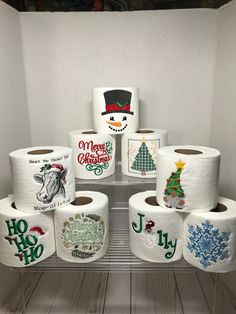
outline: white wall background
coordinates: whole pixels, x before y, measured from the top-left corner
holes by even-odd
[[[213,97],[217,10],[178,10],[176,11],[165,11],[114,13],[21,13],[21,20],[28,103],[31,127],[31,137],[33,145],[46,144],[67,144],[67,134],[69,130],[92,127],[91,97],[91,87],[99,86],[132,85],[140,87],[141,107],[141,126],[165,128],[169,130],[170,143],[188,143],[209,145],[210,137]]]
[[[236,200],[236,1],[233,1],[221,9],[220,10],[218,25],[218,36],[217,57],[216,70],[215,93],[214,109],[212,127],[212,139],[211,143],[215,146],[222,152],[221,167],[220,186],[221,194]],[[224,274],[225,280],[236,297],[236,272],[233,274]]]
[[[29,125],[26,99],[24,75],[20,28],[18,12],[1,2],[0,3],[0,141],[1,145],[0,154],[0,166],[1,170],[0,181],[0,198],[6,197],[9,192],[11,192],[8,153],[20,147],[29,146],[30,142],[29,131]],[[0,305],[4,302],[10,290],[16,282],[17,278],[17,274],[12,272],[6,267],[0,266]]]

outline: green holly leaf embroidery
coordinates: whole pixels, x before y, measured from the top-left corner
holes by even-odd
[[[49,164],[43,164],[45,165],[40,168],[40,172],[43,172],[47,170],[51,169],[51,165]]]
[[[115,101],[115,104],[121,108],[127,106],[128,102],[126,102],[126,103],[122,105],[119,101]]]
[[[112,142],[109,141],[105,143],[107,151],[107,153],[111,156],[113,149]]]
[[[121,105],[119,101],[115,101],[115,104],[119,106],[121,109],[122,105],[122,103]]]

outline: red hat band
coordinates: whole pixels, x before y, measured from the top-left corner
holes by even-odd
[[[120,106],[116,104],[108,104],[107,103],[106,108],[107,113],[111,112],[114,111],[112,112],[117,112],[121,111],[122,112],[126,112],[126,110],[129,114],[130,110],[130,104],[125,105],[121,106]]]
[[[125,113],[133,115],[134,114],[131,110],[130,112],[130,104],[125,104],[121,106],[117,104],[113,103],[114,104],[106,104],[106,111],[101,113],[103,114],[102,115],[108,114],[111,113],[117,113],[122,112],[120,113]]]

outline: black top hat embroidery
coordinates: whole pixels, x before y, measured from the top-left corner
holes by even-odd
[[[101,113],[103,114],[102,115],[119,112],[125,113],[133,115],[135,113],[131,111],[130,110],[130,106],[132,94],[131,92],[124,90],[120,90],[116,89],[118,90],[112,90],[104,92],[104,96],[106,104],[106,111]]]

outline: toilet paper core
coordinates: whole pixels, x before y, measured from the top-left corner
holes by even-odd
[[[154,131],[152,130],[143,130],[141,129],[136,132],[134,133],[146,134],[150,133],[154,133]]]
[[[86,131],[82,132],[82,134],[97,134],[97,132],[93,131]]]
[[[176,149],[175,152],[180,154],[189,155],[193,155],[202,154],[202,152],[198,150],[190,149]]]
[[[83,196],[79,196],[81,197],[76,197],[75,201],[72,202],[71,205],[78,206],[86,205],[94,201],[93,200],[93,199],[89,197]]]
[[[227,210],[227,206],[224,205],[220,203],[218,203],[216,208],[215,208],[209,211],[212,212],[217,212],[218,213],[223,212]]]
[[[53,150],[49,149],[36,149],[38,150],[34,150],[27,152],[27,154],[32,155],[41,155],[48,154],[53,152]]]
[[[13,203],[12,201],[11,206],[13,209],[17,209],[14,202]]]
[[[156,200],[156,197],[154,196],[150,196],[146,198],[145,201],[148,205],[155,206],[159,206],[159,205]]]

